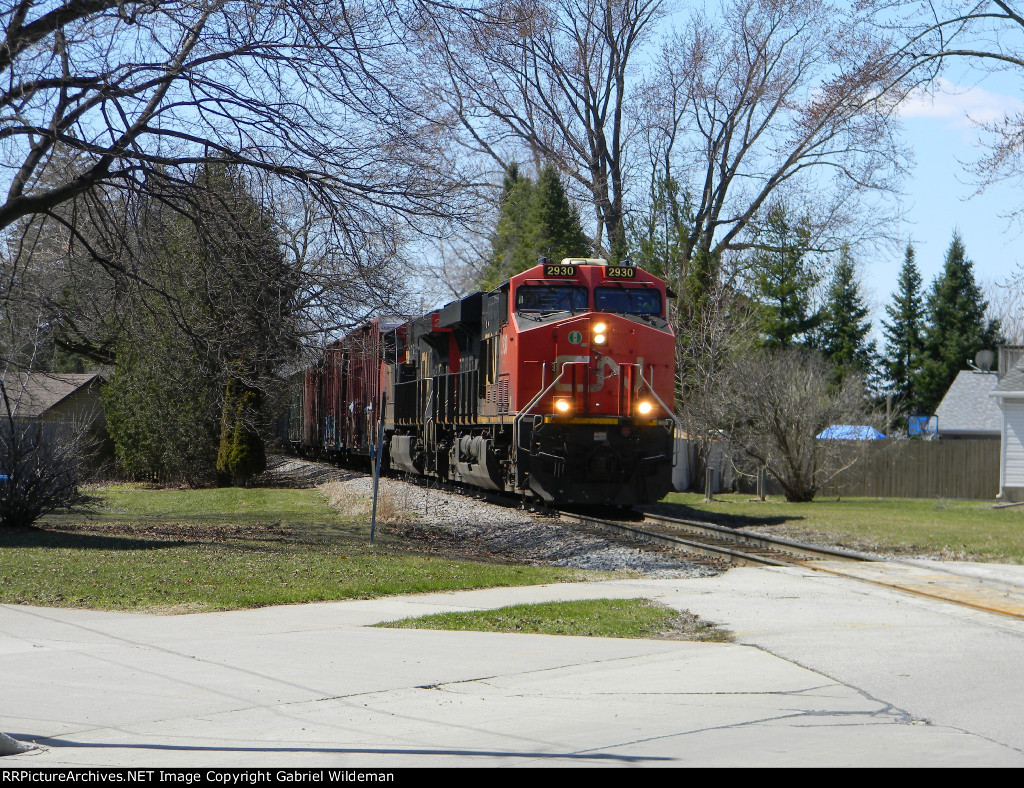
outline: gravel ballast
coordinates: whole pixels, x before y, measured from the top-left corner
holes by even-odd
[[[555,518],[481,500],[470,496],[390,478],[382,478],[378,508],[379,525],[401,540],[411,542],[418,549],[483,560],[501,560],[602,571],[634,572],[657,578],[685,578],[711,576],[724,571],[711,565],[687,561],[668,551],[649,545],[641,545],[587,530]],[[290,486],[319,486],[338,511],[355,514],[368,513],[372,498],[372,478],[319,463],[290,459],[274,461],[268,474]]]

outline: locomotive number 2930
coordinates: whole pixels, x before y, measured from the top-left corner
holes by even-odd
[[[572,265],[549,264],[544,266],[544,277],[576,277],[576,266]]]
[[[611,279],[634,279],[636,276],[636,268],[629,266],[607,266],[605,270],[605,277]]]

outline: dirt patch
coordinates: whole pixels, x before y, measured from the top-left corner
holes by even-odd
[[[42,524],[38,531],[52,533],[83,534],[167,540],[218,542],[255,539],[287,539],[295,535],[292,531],[275,524],[269,526],[192,524],[161,521],[157,524],[135,523],[130,522],[113,524],[81,523],[64,523]]]
[[[704,642],[731,642],[735,639],[733,633],[720,627],[715,623],[702,620],[700,617],[688,611],[681,611],[670,623],[669,628],[654,639],[678,640]]]

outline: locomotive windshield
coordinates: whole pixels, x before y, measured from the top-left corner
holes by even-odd
[[[588,292],[585,287],[566,285],[521,285],[516,290],[516,312],[549,312],[568,311],[572,312],[583,311],[587,310]]]
[[[619,287],[597,287],[595,291],[595,311],[624,314],[660,316],[662,311],[660,292],[654,289],[633,287],[629,288]]]

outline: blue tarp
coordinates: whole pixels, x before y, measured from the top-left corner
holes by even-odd
[[[842,425],[832,425],[816,436],[819,439],[854,440],[868,440],[885,438],[886,436],[875,428],[868,426]]]

